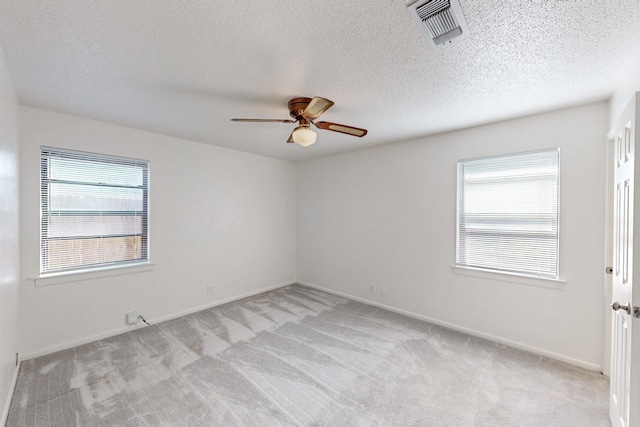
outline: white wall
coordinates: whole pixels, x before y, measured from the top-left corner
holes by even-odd
[[[301,163],[298,167],[298,277],[299,281],[408,312],[430,320],[593,369],[603,367],[603,310],[605,306],[602,289],[604,250],[605,151],[609,104],[603,102],[425,138],[416,141],[394,144]],[[535,280],[525,281],[497,275],[481,277],[458,274],[452,270],[455,258],[456,162],[461,159],[549,148],[561,147],[561,174],[560,271],[563,284]],[[370,283],[389,289],[386,297],[368,294]]]
[[[267,288],[293,282],[295,277],[296,164],[67,115],[21,106],[19,112],[20,147],[21,261],[21,348],[26,358],[126,330],[123,317],[128,310],[139,310],[150,322]],[[42,145],[146,159],[150,161],[150,255],[155,266],[153,271],[36,287],[31,279],[39,273],[39,149]],[[206,295],[207,284],[215,286],[213,295]]]
[[[17,104],[15,92],[5,64],[3,52],[0,48],[0,426],[7,415],[13,379],[16,372],[15,355],[18,351],[17,335],[18,321],[18,285],[19,263],[19,214],[18,191],[18,146],[16,112]]]
[[[612,127],[631,100],[634,93],[640,91],[640,54],[624,71],[621,77],[616,83],[615,89],[611,97],[609,113],[609,126]]]

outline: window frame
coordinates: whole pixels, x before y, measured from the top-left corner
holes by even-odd
[[[41,278],[53,276],[70,275],[95,271],[110,270],[134,267],[142,265],[149,265],[149,192],[150,162],[147,160],[47,146],[40,146],[40,251],[39,269]],[[45,268],[49,257],[49,249],[47,243],[51,241],[73,239],[81,240],[120,237],[135,237],[140,236],[140,257],[132,259],[113,261],[105,261],[89,264],[77,264],[70,267],[56,268]],[[95,210],[79,209],[51,209],[51,184],[59,184],[93,186],[100,188],[106,188],[137,189],[142,191],[142,210],[117,210],[99,209]],[[51,166],[49,161],[53,158],[64,158],[77,161],[104,165],[109,164],[116,166],[131,166],[141,168],[143,182],[139,185],[109,184],[67,179],[55,179],[50,177]],[[98,217],[106,215],[123,216],[140,216],[140,233],[101,234],[89,236],[84,236],[68,234],[63,236],[53,237],[49,236],[50,224],[49,219],[55,216],[75,215],[93,217]]]
[[[456,205],[456,249],[455,268],[473,270],[494,274],[516,276],[527,278],[560,281],[560,242],[560,163],[560,147],[545,149],[465,159],[459,160],[457,164]],[[511,157],[520,158],[524,156],[545,155],[554,156],[555,166],[555,174],[552,175],[555,180],[555,216],[550,216],[555,232],[555,236],[550,233],[554,243],[555,254],[555,263],[553,272],[523,268],[506,268],[505,264],[499,267],[466,262],[464,258],[468,258],[468,254],[463,252],[466,248],[462,241],[465,235],[472,235],[474,230],[466,234],[461,231],[461,225],[463,218],[467,212],[462,211],[465,197],[465,182],[462,169],[466,163],[474,162],[503,160]],[[508,234],[514,235],[523,240],[527,233],[523,231],[514,233],[504,228],[495,228],[493,234],[495,238]],[[481,231],[475,231],[475,233],[491,234],[490,230],[486,229]],[[533,218],[538,221],[542,221],[543,217],[541,214]],[[504,181],[517,175],[512,175],[505,174]],[[545,174],[533,175],[538,179]],[[499,225],[497,220],[491,224],[495,226]]]

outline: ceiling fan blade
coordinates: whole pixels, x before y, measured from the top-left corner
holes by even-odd
[[[293,136],[293,132],[292,132],[289,137],[287,141],[285,142],[290,143],[294,143]]]
[[[309,103],[303,112],[302,115],[307,118],[312,120],[317,118],[332,106],[334,105],[334,102],[324,98],[318,97],[314,97]]]
[[[365,136],[367,133],[366,129],[357,128],[340,124],[329,122],[320,121],[315,123],[316,127],[320,129],[328,130],[342,133],[354,136],[361,137]]]
[[[285,119],[254,119],[236,118],[232,118],[231,121],[240,122],[269,122],[290,123],[296,123],[296,121],[295,120]]]

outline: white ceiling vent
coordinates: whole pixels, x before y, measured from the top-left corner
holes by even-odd
[[[414,3],[407,6],[410,12],[418,21],[422,29],[426,32],[431,43],[436,46],[442,45],[457,37],[465,37],[469,34],[469,30],[465,20],[458,0],[419,0]]]

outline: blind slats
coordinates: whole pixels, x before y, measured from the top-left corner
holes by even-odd
[[[457,265],[543,277],[558,278],[559,266],[558,254],[559,248],[559,149],[546,150],[502,156],[463,160],[458,163],[457,234]]]
[[[46,147],[41,148],[41,273],[64,271],[139,261],[148,259],[148,192],[149,172],[148,161]]]

